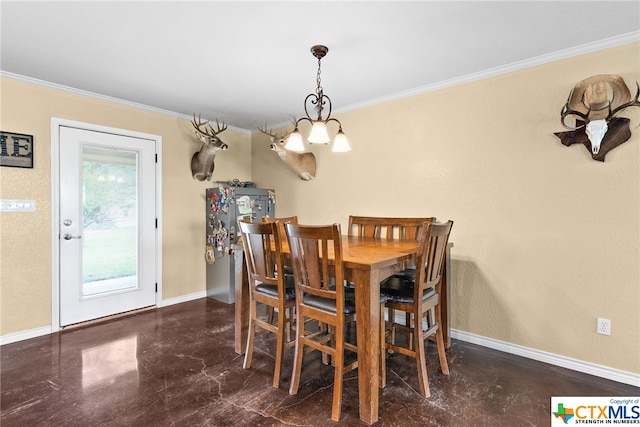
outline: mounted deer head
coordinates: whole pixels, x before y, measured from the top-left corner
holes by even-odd
[[[629,90],[621,77],[614,75],[596,75],[579,82],[571,92],[561,111],[561,122],[564,127],[572,130],[565,132],[558,132],[554,134],[561,139],[563,144],[568,146],[574,143],[582,143],[591,151],[593,159],[603,161],[606,153],[629,139],[631,134],[628,128],[629,119],[615,117],[618,113],[628,107],[639,106],[640,87],[636,81],[637,91],[634,99],[632,99]],[[565,121],[568,116],[576,116],[576,127],[570,127]]]
[[[227,149],[228,145],[221,140],[217,135],[228,128],[223,122],[222,127],[216,118],[217,130],[213,129],[208,120],[202,120],[199,115],[197,121],[194,113],[194,118],[191,122],[196,130],[196,137],[203,143],[199,151],[194,154],[191,161],[191,169],[193,178],[202,181],[210,179],[214,169],[214,160],[218,151]]]
[[[259,131],[271,137],[270,149],[278,154],[281,160],[285,162],[301,179],[306,181],[314,179],[316,174],[316,159],[314,153],[299,153],[288,150],[285,149],[285,144],[290,133],[286,133],[282,135],[273,133],[271,130],[267,130],[265,125],[265,128],[259,128]]]

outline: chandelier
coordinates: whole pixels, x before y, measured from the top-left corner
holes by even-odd
[[[308,139],[309,143],[313,144],[317,143],[328,144],[331,140],[328,134],[327,127],[327,123],[334,121],[338,124],[338,131],[334,139],[334,143],[332,149],[333,152],[345,152],[351,150],[347,137],[343,132],[340,121],[331,117],[332,106],[330,98],[323,93],[323,89],[321,85],[321,59],[328,53],[328,47],[321,45],[315,45],[311,47],[311,52],[318,60],[317,85],[315,93],[308,94],[304,102],[304,108],[306,116],[298,119],[294,122],[295,127],[294,131],[290,134],[285,148],[292,151],[301,152],[305,150],[302,136],[298,128],[299,124],[304,121],[310,122],[312,126]],[[315,110],[316,119],[313,119],[308,109]],[[327,114],[323,118],[323,111],[327,110]]]

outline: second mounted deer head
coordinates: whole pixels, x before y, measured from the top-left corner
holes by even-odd
[[[604,161],[605,156],[609,151],[627,141],[631,135],[629,127],[630,120],[626,118],[615,117],[620,111],[632,106],[639,106],[640,87],[636,81],[637,92],[632,100],[630,92],[622,78],[616,75],[596,75],[581,81],[574,87],[561,111],[561,124],[570,131],[554,133],[564,145],[568,146],[575,143],[583,143],[590,151],[594,160]],[[576,116],[576,125],[572,127],[564,123],[569,116]]]
[[[316,174],[316,159],[314,153],[299,153],[284,149],[290,132],[280,135],[275,133],[265,128],[259,128],[259,131],[271,137],[270,149],[278,154],[281,160],[285,162],[297,175],[301,179],[306,181],[313,180]]]
[[[216,118],[217,131],[213,129],[208,120],[203,121],[199,115],[197,120],[194,113],[194,118],[191,122],[196,130],[196,137],[203,143],[199,151],[194,154],[191,161],[191,169],[193,178],[202,181],[211,179],[214,168],[214,160],[218,151],[227,149],[228,145],[221,140],[217,135],[228,128],[223,122],[222,127]]]

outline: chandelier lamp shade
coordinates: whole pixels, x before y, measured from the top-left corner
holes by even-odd
[[[305,151],[302,135],[299,130],[300,123],[305,121],[311,123],[311,130],[307,141],[312,144],[328,144],[331,140],[327,128],[328,122],[336,122],[338,126],[338,131],[334,139],[332,150],[334,152],[345,152],[351,150],[348,140],[342,129],[341,121],[331,117],[332,106],[330,98],[324,94],[321,84],[321,59],[328,53],[328,47],[321,45],[314,45],[311,49],[311,53],[318,59],[317,85],[315,93],[308,94],[304,102],[304,108],[306,116],[300,118],[295,121],[295,129],[290,135],[285,146],[286,149],[299,152]],[[315,113],[313,118],[309,111],[311,110]],[[326,110],[326,116],[322,116]]]

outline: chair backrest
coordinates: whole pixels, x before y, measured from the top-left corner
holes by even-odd
[[[288,217],[281,217],[277,218],[263,217],[262,220],[263,223],[278,222],[279,225],[278,230],[281,234],[280,233],[281,240],[286,240],[286,234],[284,226],[285,222],[286,223],[298,224],[298,216],[290,216]]]
[[[357,236],[379,238],[383,238],[393,240],[418,240],[423,224],[435,222],[435,217],[404,218],[357,216],[350,216],[348,234],[351,236]]]
[[[344,278],[342,260],[342,250],[341,233],[339,224],[319,226],[298,225],[287,223],[285,227],[289,243],[291,261],[293,266],[298,304],[305,293],[320,297],[335,300],[337,313],[342,313],[344,308]],[[334,283],[338,286],[329,286]],[[332,260],[329,255],[333,255]]]
[[[254,223],[242,219],[239,223],[241,233],[250,286],[253,287],[259,282],[278,286],[278,292],[284,294],[284,281],[276,275],[278,271],[283,271],[283,261],[281,240],[278,232],[276,223]]]
[[[416,274],[414,290],[414,302],[422,301],[422,296],[427,288],[433,288],[439,294],[441,289],[439,289],[443,272],[443,265],[444,257],[453,224],[452,220],[445,223],[425,223],[421,234],[417,260],[416,265],[425,267],[416,269]]]

